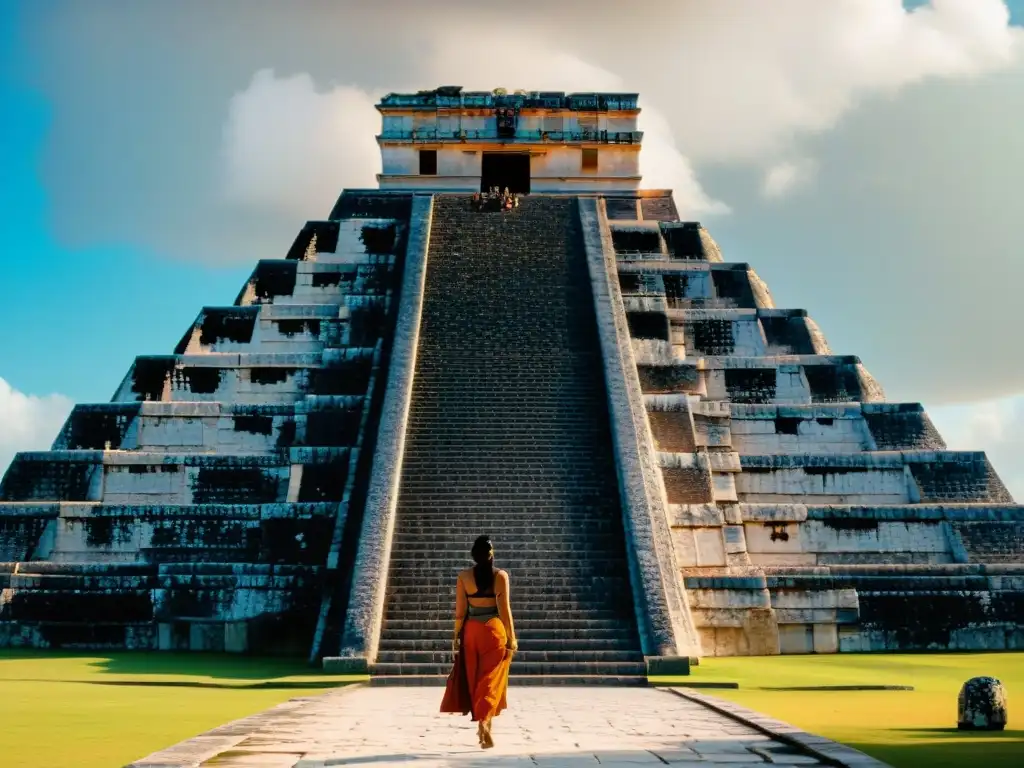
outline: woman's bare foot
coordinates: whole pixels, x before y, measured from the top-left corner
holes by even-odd
[[[479,746],[484,749],[484,743],[485,739],[484,736],[483,723],[481,720],[478,724],[477,733]]]
[[[481,727],[482,736],[481,747],[485,749],[494,748],[494,743],[491,731],[491,719],[488,718],[482,722],[482,729]]]

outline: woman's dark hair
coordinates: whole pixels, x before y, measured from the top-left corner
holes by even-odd
[[[471,556],[475,563],[473,570],[477,593],[492,591],[494,580],[493,553],[493,546],[489,536],[481,535],[475,541],[471,550]]]

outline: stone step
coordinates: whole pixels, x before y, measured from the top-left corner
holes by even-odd
[[[511,571],[515,569],[535,571],[556,571],[562,574],[574,572],[584,566],[590,566],[583,571],[587,576],[603,573],[614,575],[621,575],[626,563],[624,556],[615,557],[604,553],[597,553],[590,555],[581,554],[572,558],[558,557],[517,557],[500,555],[501,568]],[[394,553],[391,559],[391,569],[404,571],[409,575],[422,572],[426,574],[447,569],[465,567],[464,558],[454,556],[448,557],[405,557],[403,552]],[[541,573],[534,573],[538,578],[547,574]]]
[[[550,532],[534,532],[523,526],[514,533],[502,529],[499,521],[491,524],[499,529],[492,536],[496,547],[500,546],[501,553],[509,550],[525,552],[542,544],[547,548],[562,551],[569,550],[590,551],[604,547],[620,550],[624,547],[621,533],[609,531],[587,531],[583,524],[578,531],[550,526]],[[417,551],[429,549],[467,555],[475,536],[463,528],[457,528],[452,523],[447,530],[428,525],[420,526],[421,530],[407,531],[400,521],[393,539],[393,549],[398,552],[409,546]],[[490,527],[487,521],[481,522],[474,519],[471,524]]]
[[[584,599],[562,599],[537,597],[532,600],[513,594],[511,600],[513,616],[517,617],[522,614],[545,613],[549,615],[581,615],[606,611],[615,616],[629,615],[631,611],[631,596],[628,592],[611,597]],[[436,615],[451,615],[454,611],[454,599],[448,595],[435,600],[427,600],[410,595],[388,596],[386,604],[389,614],[398,617],[406,616],[412,613],[432,612]]]
[[[531,626],[536,622],[549,622],[554,626],[561,626],[562,622],[587,621],[621,621],[632,620],[633,615],[632,611],[603,608],[584,608],[568,610],[548,610],[544,608],[517,608],[513,605],[513,617],[517,626],[521,623]],[[454,614],[454,599],[446,605],[438,604],[438,608],[426,607],[419,607],[416,603],[409,606],[388,606],[387,619],[406,622],[413,621],[435,621],[446,620],[452,623]]]
[[[570,506],[533,504],[520,506],[516,505],[493,505],[484,508],[456,503],[448,504],[442,507],[427,504],[419,505],[408,503],[400,504],[399,523],[415,524],[444,522],[465,524],[469,521],[508,523],[512,525],[533,524],[541,525],[586,524],[603,524],[611,522],[621,526],[622,516],[616,505],[605,499],[595,504]]]
[[[512,542],[505,540],[500,541],[502,559],[507,558],[511,561],[521,557],[529,556],[534,559],[585,559],[596,554],[606,557],[614,557],[623,551],[622,541],[595,541],[555,542],[539,537],[532,542]],[[467,554],[465,539],[443,543],[406,541],[392,544],[392,551],[404,557],[416,555],[437,558],[465,558]]]
[[[526,576],[515,578],[512,583],[514,589],[525,594],[536,594],[541,596],[560,593],[573,593],[577,590],[585,590],[600,593],[628,588],[630,584],[628,574],[583,576],[570,574],[549,579]],[[413,594],[421,594],[428,589],[450,588],[454,589],[455,575],[440,576],[420,578],[392,575],[388,581],[389,591],[402,592],[407,591]]]
[[[646,664],[642,661],[606,662],[527,662],[514,658],[511,667],[511,675],[579,675],[646,676]],[[446,675],[450,672],[452,663],[450,653],[447,662],[426,663],[376,663],[371,665],[370,672],[371,676],[382,675]]]
[[[510,674],[509,686],[596,686],[600,685],[613,686],[647,686],[647,676],[635,675],[631,676],[617,675],[524,675]],[[443,687],[446,683],[446,673],[442,675],[377,675],[370,678],[370,686],[396,685],[401,686],[430,686]]]
[[[536,632],[552,632],[559,636],[570,637],[573,633],[586,632],[592,636],[605,632],[612,632],[619,637],[623,632],[635,632],[634,617],[596,617],[588,613],[582,616],[561,616],[554,620],[548,616],[533,617],[514,611],[515,632],[527,636],[536,636]],[[386,614],[385,619],[385,632],[398,631],[407,631],[421,633],[436,631],[452,632],[454,628],[454,604],[445,615],[433,614],[422,617],[402,617]]]
[[[559,577],[552,579],[533,577],[526,571],[508,570],[512,587],[513,594],[534,600],[548,598],[594,599],[609,595],[625,594],[630,592],[630,581],[624,565],[622,571],[613,577],[597,574],[581,578],[572,573],[571,567]],[[456,570],[446,574],[439,574],[423,579],[401,573],[392,573],[388,580],[388,594],[422,599],[434,595],[445,599],[454,594],[456,583]]]
[[[577,532],[584,534],[589,533],[587,526],[594,526],[594,533],[609,534],[622,528],[622,516],[618,509],[600,506],[618,498],[618,494],[613,491],[599,499],[588,502],[568,504],[518,500],[505,503],[497,502],[477,506],[476,502],[453,499],[440,504],[415,497],[400,497],[396,524],[419,528],[437,525],[508,525],[518,530],[508,532],[511,535],[528,535],[534,531],[527,526],[554,528],[565,535]]]
[[[591,642],[638,643],[637,634],[634,628],[621,624],[616,628],[597,629],[576,627],[568,628],[562,626],[558,628],[541,626],[535,623],[520,626],[521,622],[516,622],[516,633],[521,643],[525,641],[534,641],[549,644],[544,647],[557,647],[557,643],[577,644],[582,647]],[[450,641],[454,622],[450,619],[434,628],[398,628],[388,625],[381,641],[432,641],[439,638],[445,641]]]
[[[517,627],[517,632],[520,652],[539,651],[623,651],[636,652],[639,646],[637,640],[624,632],[622,638],[573,638],[551,639],[530,639]],[[379,646],[380,651],[436,651],[450,649],[452,631],[450,627],[447,632],[435,632],[431,638],[412,637],[413,633],[405,632],[397,634],[393,631],[382,637]]]
[[[588,548],[595,545],[607,544],[622,545],[622,536],[612,531],[582,531],[561,529],[551,526],[551,532],[542,534],[533,532],[511,533],[503,530],[498,534],[504,547],[525,547],[542,542],[558,547],[567,546],[578,548]],[[409,533],[404,530],[407,520],[403,517],[398,522],[393,538],[394,546],[403,546],[418,545],[423,547],[434,546],[449,546],[462,545],[465,540],[465,534],[460,535],[454,532],[429,530],[429,523],[422,526],[425,530]],[[583,521],[573,520],[564,522],[585,525]],[[475,525],[480,521],[475,516],[472,520]],[[485,521],[500,523],[500,520]]]
[[[550,650],[525,650],[520,647],[520,651],[515,656],[515,662],[525,664],[541,664],[550,663],[554,664],[627,663],[644,662],[643,656],[638,650],[578,650],[574,649]],[[378,652],[377,664],[452,664],[452,655],[450,647],[433,650],[391,650]]]
[[[601,578],[610,575],[616,575],[627,579],[627,566],[623,561],[615,570],[603,567],[580,570],[578,563],[563,564],[559,567],[540,569],[512,567],[514,564],[502,561],[498,565],[509,572],[510,578],[514,588],[518,581],[518,573],[524,578],[531,577],[542,581],[549,580],[577,578],[582,572],[583,577]],[[447,581],[453,590],[458,571],[466,567],[466,563],[447,563],[442,566],[430,568],[419,568],[412,566],[397,570],[393,564],[390,570],[390,579],[404,579],[406,583],[423,579],[437,579],[439,589]]]

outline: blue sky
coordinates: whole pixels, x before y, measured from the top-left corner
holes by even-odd
[[[204,304],[230,304],[252,267],[241,265],[215,268],[158,258],[141,243],[108,243],[89,248],[63,248],[55,239],[49,224],[48,192],[39,178],[38,164],[54,115],[45,94],[27,86],[17,75],[26,64],[27,53],[19,49],[17,6],[7,3],[0,4],[0,101],[4,113],[0,123],[0,220],[3,278],[0,282],[0,326],[8,330],[0,338],[0,375],[19,391],[42,394],[61,392],[76,401],[108,401],[136,354],[166,353],[173,347]]]
[[[203,305],[230,304],[257,259],[282,255],[305,218],[320,218],[341,187],[373,183],[361,162],[373,154],[371,97],[382,91],[454,82],[486,88],[508,68],[490,69],[487,34],[472,35],[478,3],[449,2],[467,29],[457,45],[430,48],[430,24],[419,3],[315,4],[299,15],[260,1],[217,15],[192,0],[126,6],[110,0],[72,2],[0,2],[0,329],[0,376],[38,424],[0,427],[0,472],[13,450],[48,443],[60,422],[38,398],[59,393],[52,406],[109,399],[136,354],[168,353]],[[781,23],[796,30],[792,43],[758,49],[734,18],[682,1],[675,17],[653,1],[568,18],[549,39],[529,18],[551,12],[543,2],[518,3],[528,39],[516,72],[531,80],[515,87],[636,87],[651,118],[664,118],[663,142],[644,151],[678,176],[670,180],[682,205],[721,200],[731,213],[700,215],[732,261],[749,261],[768,282],[780,306],[808,307],[837,352],[859,354],[895,400],[923,400],[954,441],[992,450],[1002,474],[1024,477],[1024,444],[1013,441],[1008,425],[1024,422],[1024,365],[999,352],[1001,340],[1020,330],[1013,310],[1024,240],[1012,209],[1024,161],[1018,128],[1024,118],[1024,55],[997,62],[998,30],[975,9],[993,0],[945,0],[947,24],[936,27],[952,40],[953,59],[930,59],[906,37],[907,67],[882,50],[869,67],[829,57],[829,51],[867,21],[849,15],[849,4],[786,0],[794,18],[751,19],[750,26]],[[338,119],[339,104],[360,119],[336,128],[339,146],[350,129],[360,151],[335,156],[330,133],[295,134],[280,115],[301,112],[307,128]],[[247,153],[224,146],[232,127],[261,151]],[[1013,24],[1024,24],[1024,0],[1008,2]],[[776,77],[743,93],[755,69]],[[631,65],[638,54],[658,59],[648,73]],[[994,275],[961,271],[981,261],[993,264]],[[380,40],[391,41],[395,55],[378,57]],[[935,232],[962,220],[962,232]],[[664,161],[661,143],[679,152]],[[510,40],[518,22],[503,19]],[[688,108],[703,93],[700,111]]]

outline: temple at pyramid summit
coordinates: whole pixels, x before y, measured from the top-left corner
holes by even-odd
[[[469,564],[470,543],[482,532],[495,538],[497,564],[509,571],[520,650],[512,666],[513,682],[644,683],[648,674],[685,672],[700,656],[1024,648],[1024,517],[983,453],[948,450],[920,404],[890,402],[857,357],[831,348],[805,310],[776,307],[766,286],[749,264],[730,262],[701,224],[681,219],[670,191],[642,188],[637,94],[471,91],[443,88],[382,98],[378,188],[344,190],[325,218],[308,221],[279,259],[260,260],[232,303],[200,309],[174,350],[150,350],[136,359],[109,403],[77,405],[49,451],[18,453],[0,486],[0,645],[12,647],[184,650],[296,655],[336,672],[368,672],[377,683],[436,683],[449,671],[455,571]]]

